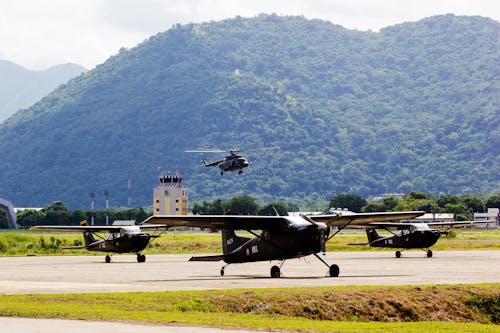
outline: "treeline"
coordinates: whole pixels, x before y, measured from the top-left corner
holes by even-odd
[[[455,195],[448,195],[436,196],[417,191],[412,191],[403,198],[391,197],[385,198],[381,201],[370,201],[356,194],[345,193],[337,195],[326,203],[318,202],[304,209],[285,202],[273,202],[260,207],[253,197],[243,196],[224,201],[217,199],[211,202],[196,203],[192,210],[193,214],[208,215],[213,215],[229,213],[237,215],[278,215],[286,215],[290,211],[318,210],[325,211],[333,208],[340,209],[347,209],[354,212],[414,211],[424,211],[428,213],[454,213],[456,220],[473,220],[473,213],[483,213],[489,208],[500,208],[500,195],[492,195],[485,199],[473,196]]]
[[[17,224],[22,228],[28,228],[35,225],[78,225],[81,221],[86,220],[90,224],[93,215],[95,225],[105,225],[106,221],[106,211],[85,211],[81,209],[71,211],[62,201],[57,201],[47,205],[40,210],[28,209],[21,211],[16,214],[17,220]],[[150,216],[143,208],[131,208],[129,209],[110,209],[107,214],[110,225],[114,220],[134,220],[140,222]],[[4,229],[8,228],[7,220],[4,211],[0,210],[0,228]]]
[[[473,196],[455,195],[446,195],[436,196],[417,191],[412,191],[403,198],[389,197],[379,201],[370,201],[356,194],[346,193],[337,195],[327,202],[316,202],[307,207],[300,207],[292,202],[284,200],[261,204],[252,196],[240,196],[227,200],[216,199],[212,201],[195,202],[191,212],[196,215],[222,215],[226,214],[239,215],[278,215],[285,216],[291,211],[326,211],[333,208],[340,209],[347,209],[354,212],[413,211],[417,210],[429,213],[454,213],[457,220],[473,220],[473,214],[486,212],[488,208],[500,208],[500,194],[495,194],[485,198],[481,198]],[[17,222],[21,227],[26,228],[36,225],[77,225],[85,219],[90,223],[93,214],[95,225],[105,225],[106,213],[110,224],[116,220],[134,220],[139,223],[149,217],[152,213],[142,208],[112,209],[108,211],[85,211],[80,209],[72,211],[61,201],[57,201],[45,206],[42,210],[27,209],[17,213]],[[0,209],[0,228],[4,229],[8,228],[7,218],[4,211]]]

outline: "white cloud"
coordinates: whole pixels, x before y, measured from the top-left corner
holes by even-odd
[[[381,0],[377,1],[369,0],[84,0],[17,0],[0,2],[0,58],[10,60],[34,70],[65,62],[74,62],[90,68],[104,61],[122,47],[132,47],[154,34],[168,29],[175,23],[199,22],[229,18],[237,16],[251,17],[261,13],[275,13],[281,15],[302,15],[309,19],[316,18],[324,19],[351,29],[366,30],[377,30],[383,27],[407,21],[414,21],[433,15],[452,13],[459,15],[480,15],[500,19],[500,1],[476,0]]]

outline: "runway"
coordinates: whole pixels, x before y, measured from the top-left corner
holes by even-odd
[[[393,252],[345,252],[329,253],[323,257],[329,264],[337,264],[340,268],[340,276],[336,278],[326,277],[327,267],[314,257],[302,259],[287,260],[282,267],[283,278],[275,279],[269,277],[270,262],[265,262],[230,265],[225,270],[225,276],[218,274],[223,262],[189,262],[190,255],[148,255],[146,263],[137,263],[135,255],[114,255],[111,264],[105,264],[103,255],[87,256],[47,256],[25,257],[0,257],[0,294],[74,293],[151,291],[252,288],[299,287],[365,285],[383,286],[392,285],[466,284],[481,283],[500,283],[500,251],[489,251],[435,251],[433,258],[426,258],[424,251],[405,251],[402,258],[396,259]]]

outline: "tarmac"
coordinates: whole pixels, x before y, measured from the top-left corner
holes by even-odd
[[[394,258],[394,252],[345,252],[329,253],[322,257],[327,263],[340,265],[340,277],[327,277],[327,267],[316,258],[312,256],[300,259],[287,260],[282,267],[283,278],[269,278],[270,267],[278,262],[261,262],[229,265],[225,270],[225,276],[219,276],[223,262],[189,262],[190,255],[148,255],[145,263],[137,263],[135,255],[114,255],[110,264],[104,263],[104,255],[81,256],[0,257],[0,294],[72,293],[194,290],[292,287],[346,286],[366,285],[379,286],[453,284],[500,283],[500,251],[492,250],[472,251],[434,251],[433,258],[427,258],[424,251],[404,251],[401,258]],[[33,319],[0,318],[0,328],[10,327],[8,332],[59,332],[52,330],[42,330],[43,325],[32,323]],[[108,325],[125,325],[112,328],[108,332],[127,332],[127,325],[139,326],[134,324],[96,322],[96,330],[103,332]],[[176,326],[172,332],[212,332],[203,327],[184,327],[185,331]],[[75,321],[58,321],[57,326],[73,332],[80,332],[71,328]],[[140,332],[156,333],[155,326],[138,327]],[[46,326],[55,328],[53,321]],[[168,332],[164,325],[161,332]],[[224,329],[219,332],[231,332]],[[79,320],[75,325],[80,326]],[[36,327],[36,331],[29,329]]]
[[[225,276],[219,276],[223,262],[189,262],[190,255],[148,255],[146,263],[137,263],[135,255],[114,255],[110,264],[104,263],[104,256],[100,254],[93,256],[56,256],[0,257],[0,294],[74,293],[186,290],[254,288],[297,287],[367,285],[385,286],[396,285],[500,283],[500,251],[490,251],[434,251],[433,258],[427,258],[424,251],[404,251],[402,258],[396,259],[393,252],[345,252],[329,253],[322,257],[327,263],[340,265],[340,276],[335,278],[327,276],[327,267],[316,258],[312,256],[300,259],[286,260],[281,269],[283,277],[279,279],[270,278],[270,266],[280,262],[261,262],[229,265],[225,270]]]

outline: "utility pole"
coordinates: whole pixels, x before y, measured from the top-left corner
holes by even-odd
[[[94,216],[95,212],[94,205],[95,199],[95,195],[92,191],[90,194],[91,202],[91,225],[94,226]]]
[[[109,225],[109,194],[107,190],[105,190],[104,193],[106,201],[105,218],[106,216],[106,225]]]

